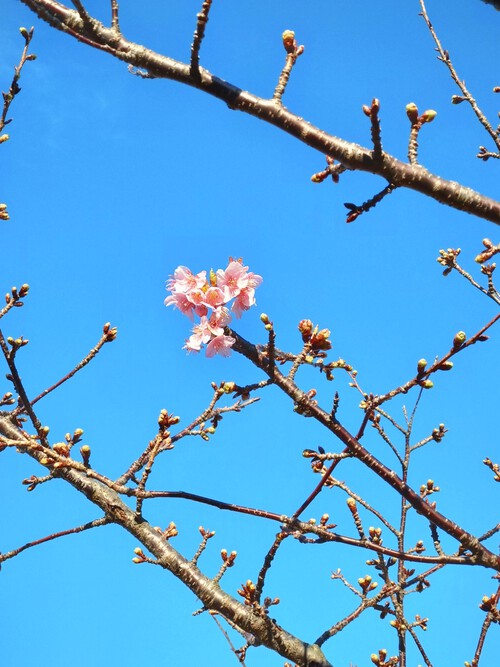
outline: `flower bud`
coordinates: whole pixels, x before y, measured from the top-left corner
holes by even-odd
[[[313,325],[311,320],[301,320],[298,325],[299,332],[301,333],[303,341],[306,342],[310,339],[313,329]]]
[[[459,331],[455,336],[453,340],[453,349],[456,350],[460,348],[466,341],[467,337],[465,332],[461,331]]]
[[[438,113],[434,110],[430,109],[431,110],[427,110],[421,115],[419,120],[423,123],[429,123],[433,121],[437,114]]]
[[[294,31],[289,30],[285,30],[282,35],[283,45],[287,53],[293,53],[296,47],[295,35]]]
[[[416,123],[418,119],[418,108],[415,103],[410,103],[406,105],[406,112],[408,117],[412,124]]]
[[[424,372],[427,365],[427,360],[426,360],[422,358],[422,359],[419,360],[417,364],[417,372],[420,374]]]

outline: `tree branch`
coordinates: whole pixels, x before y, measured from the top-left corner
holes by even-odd
[[[128,40],[114,29],[106,27],[95,19],[84,22],[78,12],[52,0],[21,0],[34,12],[53,27],[94,48],[100,49],[142,71],[149,77],[170,79],[198,89],[223,101],[232,109],[239,110],[275,126],[316,150],[335,159],[349,169],[368,172],[382,177],[395,188],[404,187],[417,191],[439,202],[500,225],[500,203],[456,182],[447,180],[431,173],[421,166],[404,163],[386,153],[380,154],[354,143],[346,141],[321,130],[285,108],[274,100],[261,98],[215,76],[205,68],[198,68],[194,77],[190,65],[169,58]]]
[[[53,471],[53,476],[62,478],[102,510],[106,522],[118,524],[139,540],[157,560],[157,564],[168,570],[184,583],[201,601],[206,608],[217,612],[229,619],[240,629],[257,637],[262,644],[298,665],[306,667],[332,667],[318,646],[304,642],[284,630],[272,619],[264,615],[257,615],[253,609],[243,604],[222,590],[218,584],[203,574],[196,565],[186,559],[171,546],[169,542],[146,521],[142,519],[138,520],[136,513],[124,503],[117,492],[82,472],[69,468],[59,468]],[[19,450],[23,451],[40,463],[44,455],[38,451],[33,440],[18,431],[15,435]]]
[[[266,354],[232,330],[226,329],[236,341],[232,348],[235,352],[239,352],[266,373],[280,389],[292,399],[296,405],[301,405],[308,417],[313,417],[341,441],[357,459],[365,465],[410,503],[413,508],[428,519],[432,525],[436,526],[461,543],[463,549],[472,553],[471,559],[478,564],[500,571],[500,557],[486,548],[481,544],[477,538],[440,513],[422,498],[397,475],[394,470],[390,469],[369,452],[365,447],[336,420],[332,420],[330,415],[326,412],[291,380],[283,375],[274,365],[269,367]]]

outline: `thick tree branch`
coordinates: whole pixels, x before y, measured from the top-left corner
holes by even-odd
[[[118,524],[139,540],[142,545],[156,558],[159,565],[168,570],[184,583],[201,601],[206,609],[216,611],[229,620],[240,629],[255,636],[260,643],[300,666],[309,667],[332,667],[318,646],[304,642],[287,632],[268,616],[256,614],[253,609],[245,605],[223,591],[217,583],[203,574],[196,565],[186,559],[171,546],[169,542],[146,521],[137,517],[136,513],[123,502],[118,493],[101,482],[73,469],[61,467],[53,471],[53,476],[62,478],[76,489],[102,510],[106,522]],[[39,462],[45,455],[38,450],[38,443],[18,430],[9,429],[9,437],[18,441],[18,450],[23,451]]]
[[[145,73],[147,77],[170,79],[199,89],[224,101],[230,108],[239,110],[271,124],[288,133],[309,146],[337,160],[348,169],[364,171],[383,177],[394,187],[405,187],[419,192],[451,207],[500,225],[500,203],[458,183],[441,178],[431,173],[421,166],[407,164],[385,153],[381,155],[359,145],[339,138],[321,130],[272,100],[258,97],[215,76],[201,66],[194,77],[190,65],[169,58],[128,40],[112,28],[107,28],[97,20],[83,21],[78,12],[52,0],[21,0],[42,19],[55,28],[94,48],[102,50]]]

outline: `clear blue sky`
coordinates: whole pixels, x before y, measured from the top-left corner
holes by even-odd
[[[257,292],[258,306],[243,317],[237,331],[256,342],[266,340],[258,315],[266,311],[275,323],[280,349],[299,350],[298,321],[306,317],[333,330],[333,353],[352,363],[366,392],[383,393],[413,376],[417,359],[445,353],[458,329],[473,333],[495,314],[495,307],[454,275],[444,279],[435,260],[441,247],[462,247],[463,263],[480,274],[473,261],[486,235],[499,242],[497,228],[407,191],[397,191],[373,211],[346,226],[343,201],[363,202],[385,184],[370,175],[344,174],[339,185],[310,183],[310,175],[323,168],[325,158],[289,137],[198,92],[164,80],[145,81],[128,74],[125,65],[48,28],[17,1],[6,2],[0,27],[0,88],[6,90],[23,45],[18,27],[36,25],[32,49],[39,58],[26,66],[11,114],[10,141],[2,146],[0,199],[8,203],[12,221],[2,224],[2,290],[27,282],[32,288],[26,306],[1,323],[6,334],[31,339],[18,361],[29,393],[35,395],[65,374],[97,342],[104,321],[119,327],[119,338],[73,381],[39,405],[39,414],[55,441],[81,426],[96,468],[112,477],[120,474],[154,436],[159,409],[166,408],[189,423],[211,399],[210,381],[233,380],[242,385],[262,378],[243,360],[187,356],[181,348],[190,322],[164,305],[166,279],[180,263],[197,271],[224,266],[229,256],[240,257],[265,280]],[[253,3],[214,2],[201,63],[219,76],[259,95],[271,96],[284,58],[281,31],[292,28],[306,48],[294,71],[284,101],[291,110],[333,134],[369,146],[369,124],[360,106],[380,98],[384,148],[404,160],[409,126],[404,107],[409,102],[439,111],[436,120],[421,132],[420,160],[432,171],[497,197],[498,165],[475,160],[476,148],[488,140],[467,106],[448,103],[456,90],[435,53],[416,0],[375,3],[277,1]],[[139,664],[236,665],[212,619],[189,616],[200,605],[178,582],[158,568],[131,564],[136,542],[113,527],[40,546],[5,564],[1,576],[1,662],[9,667],[135,665]],[[151,483],[155,488],[190,491],[281,513],[292,513],[316,484],[301,453],[304,448],[339,447],[309,421],[294,415],[288,402],[272,389],[247,413],[226,416],[212,441],[186,440],[159,462]],[[450,432],[444,442],[418,452],[410,481],[417,487],[431,477],[442,487],[437,506],[478,535],[497,522],[498,491],[481,461],[486,456],[499,461],[497,408],[500,331],[487,343],[465,352],[424,398],[415,429],[419,438],[444,421]],[[368,572],[365,553],[344,551],[340,546],[306,547],[289,541],[269,577],[266,593],[283,601],[274,614],[280,624],[309,642],[358,603],[329,574],[340,567],[354,581]],[[218,532],[200,566],[216,574],[221,547],[240,553],[224,584],[230,592],[256,576],[278,526],[178,501],[146,504],[145,515],[155,526],[175,521],[181,533],[174,543],[186,556],[197,550],[199,524]],[[429,592],[409,602],[415,613],[432,618],[425,639],[436,665],[455,665],[471,659],[483,617],[479,599],[495,589],[488,572],[455,569],[435,579]],[[499,14],[479,0],[462,0],[452,5],[428,0],[428,11],[455,65],[494,124],[500,102],[490,91],[498,83]],[[97,517],[97,512],[57,480],[28,495],[19,481],[39,471],[28,458],[2,453],[2,551]],[[121,2],[121,27],[128,38],[185,62],[200,2]],[[369,654],[386,645],[391,655],[397,652],[395,634],[373,614],[326,645],[326,653],[336,667],[369,664]],[[334,385],[320,387],[317,376],[302,374],[303,388],[316,386],[327,406],[334,388],[342,394],[340,417],[354,431],[360,421],[359,399],[340,372]],[[339,473],[354,488],[394,516],[394,498],[353,462]],[[342,496],[326,492],[309,510],[311,517],[328,511],[343,533],[353,533]],[[262,649],[248,654],[247,664],[267,667],[284,661]],[[485,652],[484,667],[495,665],[498,628],[493,628]],[[389,453],[370,435],[376,454],[392,465]],[[95,0],[87,8],[107,20]],[[423,523],[418,537],[431,541]]]

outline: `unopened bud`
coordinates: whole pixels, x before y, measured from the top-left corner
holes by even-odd
[[[311,320],[304,319],[300,321],[298,325],[299,332],[301,333],[303,341],[306,342],[309,340],[313,330],[313,324]]]
[[[430,109],[431,110],[427,110],[421,115],[419,120],[423,123],[429,123],[433,121],[437,114],[438,113],[434,110]]]
[[[422,358],[422,359],[419,360],[417,364],[417,371],[419,374],[424,372],[425,369],[427,365],[427,360]]]
[[[417,122],[418,118],[418,108],[415,103],[410,103],[406,105],[406,112],[409,119],[412,123],[413,124]]]
[[[295,35],[294,31],[289,30],[285,30],[282,35],[283,45],[287,53],[293,53],[296,47]]]
[[[455,336],[453,340],[453,349],[456,350],[460,348],[466,341],[467,337],[465,332],[461,331],[459,331]]]

